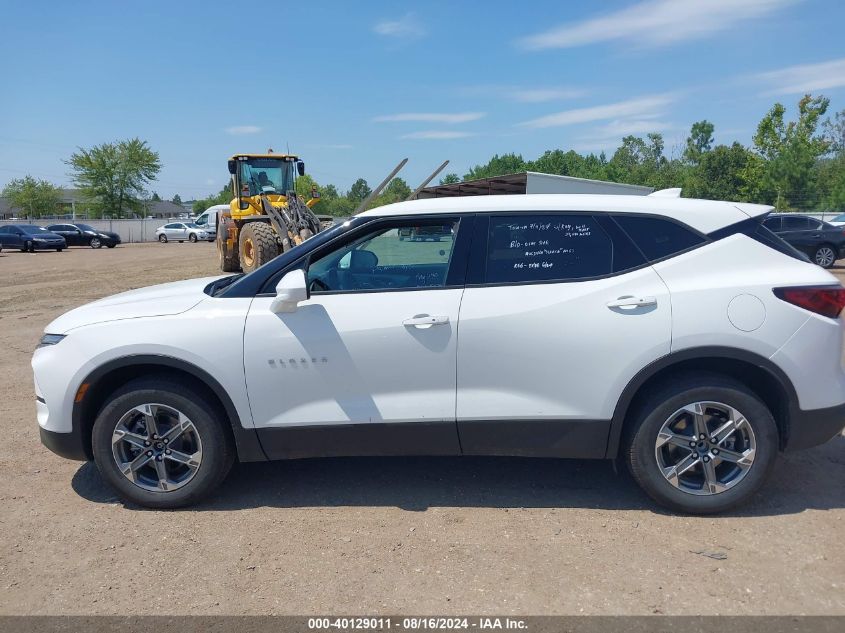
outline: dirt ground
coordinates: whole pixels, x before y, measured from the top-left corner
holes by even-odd
[[[44,325],[62,312],[87,301],[126,289],[216,272],[213,244],[126,245],[113,250],[74,249],[63,253],[0,253],[0,390],[0,579],[0,614],[376,614],[845,614],[845,437],[815,449],[781,458],[774,477],[749,507],[733,515],[708,518],[673,516],[656,509],[624,473],[615,474],[610,462],[453,458],[311,460],[237,466],[221,491],[208,503],[190,510],[163,512],[124,507],[103,484],[93,465],[67,461],[52,454],[39,443],[29,362]]]

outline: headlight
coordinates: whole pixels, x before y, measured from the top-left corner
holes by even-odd
[[[109,239],[109,236],[105,234],[101,233],[97,235],[101,238],[104,238]]]
[[[45,238],[41,237],[32,237],[33,241],[36,241],[40,242],[41,241],[45,241]]]
[[[57,344],[66,337],[66,335],[56,334],[44,334],[41,339],[38,347],[40,347]]]

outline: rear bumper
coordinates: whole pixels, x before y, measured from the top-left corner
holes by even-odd
[[[74,431],[67,433],[56,432],[47,430],[39,426],[41,440],[42,444],[54,453],[64,458],[79,461],[86,461],[89,459],[79,433]]]
[[[806,411],[802,410],[794,411],[790,417],[790,424],[789,433],[785,448],[788,452],[809,448],[825,443],[840,433],[845,427],[845,403],[831,407]]]

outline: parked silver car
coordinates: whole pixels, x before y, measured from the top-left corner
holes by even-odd
[[[205,230],[193,223],[185,222],[171,222],[156,229],[156,236],[159,241],[163,243],[170,241],[184,242],[186,240],[192,242],[196,242],[200,240],[206,241],[210,240],[210,235]]]

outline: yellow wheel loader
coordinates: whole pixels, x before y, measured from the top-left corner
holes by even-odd
[[[229,159],[228,168],[231,175],[234,197],[228,210],[218,214],[216,240],[220,266],[222,272],[250,272],[325,228],[333,225],[331,217],[318,217],[310,210],[320,199],[315,187],[308,202],[304,202],[295,192],[295,177],[304,175],[304,163],[297,156],[276,154],[269,150],[267,154],[237,154]],[[394,169],[360,204],[353,215],[363,211],[390,182],[407,162],[406,157]],[[420,192],[450,161],[446,161],[406,198],[415,198]]]
[[[230,204],[230,209],[219,214],[216,240],[220,265],[222,272],[250,272],[323,229],[320,219],[310,210],[320,199],[315,189],[306,203],[295,192],[296,175],[304,175],[304,163],[296,155],[274,154],[271,150],[264,154],[238,154],[229,159],[228,168],[232,178],[234,198]]]

